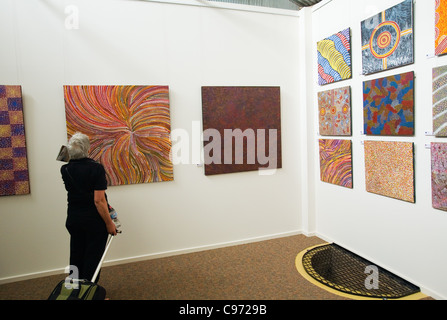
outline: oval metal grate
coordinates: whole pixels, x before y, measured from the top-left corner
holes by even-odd
[[[386,270],[335,244],[329,244],[327,245],[319,246],[309,250],[303,255],[302,262],[305,271],[313,278],[319,282],[331,288],[348,294],[372,298],[389,299],[399,299],[420,292],[418,287]],[[370,282],[374,270],[376,273],[374,281]]]

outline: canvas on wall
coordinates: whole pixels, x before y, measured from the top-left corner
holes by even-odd
[[[432,99],[433,107],[432,105],[433,128],[433,135],[440,137],[447,137],[447,101],[445,98],[447,95],[447,66],[437,67],[432,69]]]
[[[447,53],[447,0],[435,0],[435,55],[442,55]]]
[[[432,194],[432,204],[433,208],[442,210],[447,211],[447,143],[437,143],[431,142],[431,172]]]
[[[413,0],[405,0],[397,5],[361,22],[362,56],[362,70],[363,74],[369,74],[401,66],[410,64],[414,62],[413,15]]]
[[[364,114],[364,133],[368,135],[414,136],[414,72],[405,73],[367,81],[363,82],[363,98],[364,104],[363,108]]]
[[[29,174],[26,143],[21,86],[11,85],[0,85],[0,196],[19,195],[30,194]]]
[[[330,139],[319,139],[320,170],[320,177],[321,181],[349,188],[353,188],[352,167],[352,143],[350,140]]]
[[[169,181],[173,180],[173,165],[170,158],[171,144],[170,108],[169,101],[169,86],[110,86],[76,85],[74,86],[64,86],[65,106],[68,138],[78,131],[89,136],[91,144],[90,157],[104,165],[109,185],[120,185]]]
[[[325,136],[351,136],[351,90],[349,86],[325,91],[318,93],[319,121],[319,134]]]
[[[202,107],[204,147],[205,175],[213,175],[257,170],[262,169],[276,169],[282,167],[281,146],[280,91],[280,87],[260,87],[204,86],[202,90]]]
[[[414,144],[410,142],[376,141],[364,141],[365,163],[365,180],[367,193],[369,192],[413,203],[415,202],[414,173]]]
[[[352,65],[350,35],[350,28],[348,28],[317,42],[318,72],[318,84],[323,85],[351,78],[352,76]]]

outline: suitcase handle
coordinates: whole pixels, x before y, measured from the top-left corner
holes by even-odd
[[[105,249],[101,259],[93,276],[91,280],[91,282],[93,282],[94,283],[100,271],[101,267],[106,255],[109,248],[112,242],[114,236],[113,236],[109,234]],[[121,231],[117,231],[117,233],[121,233]]]

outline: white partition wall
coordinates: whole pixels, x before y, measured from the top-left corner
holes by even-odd
[[[172,132],[188,134],[189,142],[182,152],[187,161],[174,165],[174,182],[168,182],[110,187],[107,192],[112,205],[116,207],[124,229],[108,254],[107,261],[129,261],[297,233],[301,231],[300,208],[300,142],[296,139],[302,134],[295,121],[300,118],[299,101],[300,42],[297,35],[300,21],[296,12],[275,9],[250,12],[245,6],[227,5],[205,6],[202,1],[165,1],[79,0],[72,1],[0,0],[0,37],[2,44],[0,55],[0,83],[22,85],[31,188],[31,195],[0,197],[0,280],[9,281],[63,270],[68,263],[68,234],[64,226],[66,214],[66,195],[59,171],[62,163],[55,160],[60,147],[67,139],[64,104],[63,85],[169,85]],[[274,174],[262,176],[255,172],[205,177],[203,167],[195,165],[200,155],[196,151],[201,142],[201,86],[281,86],[283,167]]]
[[[317,232],[322,238],[332,241],[353,251],[404,278],[424,288],[437,297],[446,297],[447,289],[447,279],[441,275],[447,264],[447,257],[444,253],[447,242],[447,212],[432,209],[431,190],[431,160],[430,149],[426,149],[426,145],[433,141],[447,142],[447,140],[425,135],[426,131],[432,131],[432,96],[431,75],[433,67],[447,64],[447,57],[433,57],[434,49],[434,1],[414,1],[414,64],[369,75],[362,75],[361,36],[361,21],[403,1],[395,0],[336,0],[324,1],[313,9],[312,22],[313,39],[314,43],[345,28],[351,27],[353,72],[352,79],[324,86],[314,85],[314,121],[316,130],[308,135],[309,143],[314,143],[315,160],[319,160],[318,149],[318,129],[317,92],[342,86],[351,86],[352,96],[352,137],[340,137],[352,140],[353,160],[353,190],[317,181],[315,194],[316,206]],[[413,70],[415,74],[415,135],[410,137],[368,136],[363,134],[363,81],[402,73]],[[366,192],[365,183],[365,165],[363,140],[413,142],[415,146],[415,185],[416,203],[411,203]],[[316,84],[317,64],[315,53],[312,62],[314,66],[313,73]]]

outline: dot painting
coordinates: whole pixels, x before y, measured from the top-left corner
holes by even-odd
[[[433,129],[434,135],[439,137],[443,137],[447,136],[447,101],[445,98],[447,94],[447,66],[437,67],[432,69],[432,100],[433,104],[432,108],[433,122]]]
[[[282,169],[281,132],[281,95],[279,86],[202,86],[202,95],[203,145],[205,175],[212,175],[255,171],[267,169]]]
[[[432,193],[432,204],[433,208],[442,210],[447,211],[447,143],[431,143],[431,171]]]
[[[435,55],[442,55],[447,53],[447,0],[435,0]]]
[[[350,86],[324,91],[318,93],[319,123],[319,129],[320,135],[327,136],[351,136],[351,95]]]
[[[30,192],[29,176],[25,135],[21,86],[9,86],[1,85],[0,88],[0,196],[18,195],[29,194]]]
[[[376,141],[364,141],[365,163],[365,180],[367,192],[373,193],[405,201],[415,203],[414,172],[414,144],[410,142]]]
[[[319,85],[323,85],[351,78],[352,76],[351,48],[350,39],[350,29],[348,28],[322,40],[317,43],[318,74],[318,81]]]
[[[364,130],[365,134],[370,135],[409,136],[414,135],[414,72],[405,73],[367,81],[363,82],[364,120]]]
[[[362,52],[362,56],[363,74],[369,74],[413,63],[414,58],[413,37],[413,0],[405,0],[399,4],[367,19],[361,22]]]

